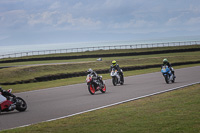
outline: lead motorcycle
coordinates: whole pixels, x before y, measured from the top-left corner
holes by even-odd
[[[22,112],[26,110],[27,109],[27,105],[25,101],[20,97],[16,97],[13,93],[13,96],[6,96],[4,101],[1,103],[0,104],[0,113],[3,112],[7,112],[12,111],[15,109],[10,110],[9,109],[10,106],[12,105],[16,105],[16,108],[15,108],[17,111]],[[9,89],[8,92],[11,93],[12,91],[12,89]],[[1,91],[0,94],[1,96]]]
[[[119,73],[115,68],[112,68],[110,75],[112,78],[112,82],[115,87],[118,83],[119,84],[123,85],[124,83],[124,78],[122,69],[120,69],[121,73],[121,76]]]
[[[162,67],[161,71],[164,77],[167,84],[171,83],[170,82],[174,83],[175,82],[175,78],[173,73],[171,72],[170,68],[166,65],[162,66]]]
[[[96,79],[96,76],[95,78],[90,74],[88,74],[86,80],[88,86],[88,90],[92,96],[93,95],[94,95],[96,91],[100,91],[99,90],[103,93],[107,92],[106,91],[106,86],[102,79],[102,76],[99,77],[99,79]]]

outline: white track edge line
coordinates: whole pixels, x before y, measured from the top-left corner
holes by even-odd
[[[109,107],[116,105],[117,105],[128,102],[140,99],[147,97],[153,96],[154,95],[161,94],[167,92],[168,92],[179,89],[190,86],[197,84],[200,84],[200,80],[199,82],[197,82],[181,86],[169,89],[162,91],[157,92],[150,94],[149,94],[142,96],[130,99],[115,103],[99,107],[92,109],[91,109],[84,111],[80,112],[65,116],[52,119],[44,121],[38,122],[39,123],[41,123],[53,121],[61,119],[70,117],[85,113],[101,109]],[[37,123],[31,123],[33,124],[29,124],[17,127],[11,128],[10,129],[14,129],[23,127],[27,127]],[[4,129],[6,130],[0,130],[1,131],[10,130],[8,129]]]

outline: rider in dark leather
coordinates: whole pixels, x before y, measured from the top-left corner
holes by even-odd
[[[0,89],[0,91],[2,96],[4,96],[7,100],[7,96],[11,96],[11,97],[15,98],[16,96],[6,90],[3,90],[1,86]],[[16,108],[16,105],[15,104],[11,104],[9,108],[8,109],[8,110],[12,110]]]
[[[87,74],[91,74],[93,79],[94,79],[94,81],[98,84],[100,88],[103,88],[103,85],[100,80],[100,76],[98,76],[98,74],[90,68],[90,69],[87,70]]]
[[[115,60],[114,61],[113,59],[112,64],[110,67],[110,71],[111,71],[113,67],[115,69],[119,72],[121,72],[119,65],[117,64]]]
[[[109,71],[111,72],[113,68],[117,70],[120,76],[120,78],[122,77],[122,72],[121,72],[121,69],[119,66],[116,62],[115,60],[112,61],[112,65],[110,66],[110,70]],[[120,80],[121,80],[121,79]],[[120,82],[121,82],[121,81]]]

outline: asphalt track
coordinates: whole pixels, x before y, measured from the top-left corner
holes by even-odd
[[[125,77],[125,84],[121,86],[113,86],[110,79],[105,81],[107,87],[107,91],[104,95],[99,91],[94,95],[90,95],[87,89],[86,83],[79,84],[45,89],[36,91],[32,91],[20,93],[16,93],[16,95],[21,97],[26,100],[27,104],[28,104],[28,108],[26,112],[21,112],[13,111],[15,112],[2,113],[0,116],[0,130],[8,129],[25,125],[37,123],[42,121],[46,121],[51,119],[55,119],[60,117],[69,115],[92,109],[123,101],[134,98],[173,88],[193,83],[200,81],[200,66],[195,66],[197,67],[192,67],[179,69],[175,70],[177,77],[175,83],[171,84],[166,84],[163,77],[160,72],[145,74],[134,76]]]

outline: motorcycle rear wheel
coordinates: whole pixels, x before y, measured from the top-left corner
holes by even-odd
[[[25,101],[21,98],[20,97],[16,97],[16,110],[20,111],[21,112],[25,111],[27,109],[27,105]]]
[[[95,93],[95,88],[91,83],[89,86],[88,84],[88,89],[91,95],[94,95]]]
[[[124,76],[122,74],[120,80],[121,78],[121,80],[120,84],[123,85],[124,83]]]

